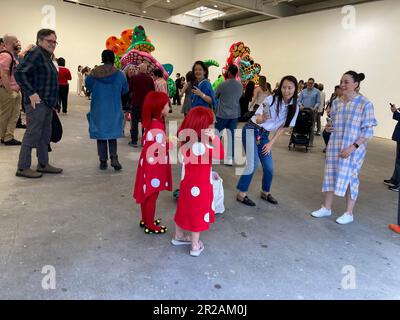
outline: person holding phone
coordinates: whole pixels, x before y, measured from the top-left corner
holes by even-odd
[[[340,85],[342,90],[342,97],[333,101],[331,108],[330,115],[333,121],[333,126],[328,123],[325,130],[332,133],[327,148],[326,154],[325,171],[322,190],[325,194],[325,203],[320,209],[311,213],[312,216],[318,218],[331,216],[332,212],[331,209],[334,195],[342,197],[346,196],[346,200],[347,208],[345,213],[335,221],[340,224],[347,224],[354,221],[353,210],[358,196],[359,184],[359,175],[366,153],[366,149],[367,141],[373,137],[373,127],[378,125],[374,115],[374,108],[372,103],[359,93],[360,84],[365,78],[365,74],[352,71],[348,71],[342,76]]]
[[[394,104],[390,103],[390,105],[391,111],[393,115],[393,119],[397,121],[392,137],[392,140],[396,141],[396,156],[395,167],[391,178],[386,180],[384,180],[384,184],[388,185],[390,191],[399,192],[400,190],[400,112],[399,110]]]
[[[209,73],[208,68],[202,61],[196,61],[193,66],[192,71],[195,78],[195,82],[192,89],[192,108],[199,106],[209,107],[210,109],[214,108],[217,104],[214,91],[210,82],[208,78]]]
[[[289,127],[294,127],[296,122],[299,110],[297,102],[298,89],[297,79],[292,76],[285,76],[281,81],[278,89],[273,96],[268,96],[261,104],[252,118],[242,129],[242,141],[246,154],[246,161],[247,165],[237,185],[238,192],[236,200],[248,206],[255,206],[255,204],[247,195],[248,190],[253,176],[256,171],[258,164],[258,159],[260,159],[263,169],[261,199],[276,205],[279,202],[272,196],[270,192],[273,176],[273,162],[271,150],[273,146],[281,134]],[[270,137],[270,132],[275,132],[274,137]]]

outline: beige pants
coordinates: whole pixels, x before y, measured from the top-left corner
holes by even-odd
[[[21,94],[13,91],[10,95],[5,89],[0,87],[0,138],[6,142],[14,139],[14,133],[19,116],[21,107]]]

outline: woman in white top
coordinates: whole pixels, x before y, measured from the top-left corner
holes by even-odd
[[[250,111],[254,111],[258,109],[258,108],[265,99],[267,97],[271,95],[271,89],[269,85],[265,76],[260,76],[259,81],[259,86],[254,90],[253,94],[253,98],[249,108]]]
[[[258,157],[260,160],[263,168],[263,172],[261,198],[271,203],[275,204],[279,203],[272,196],[270,192],[273,176],[273,162],[271,150],[277,140],[287,127],[294,127],[298,115],[299,109],[297,103],[297,92],[298,86],[296,78],[292,76],[285,76],[281,81],[278,89],[275,95],[267,97],[257,110],[255,114],[247,124],[243,127],[242,136],[242,140],[246,153],[246,161],[247,165],[238,183],[237,187],[238,191],[237,200],[242,203],[249,206],[255,206],[255,203],[246,196],[253,176],[258,166]],[[276,132],[272,138],[269,137],[270,132]]]

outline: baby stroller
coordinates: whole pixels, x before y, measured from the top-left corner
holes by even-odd
[[[313,115],[312,110],[306,109],[302,109],[304,110],[299,111],[298,117],[290,138],[288,149],[291,150],[292,144],[294,149],[298,144],[306,147],[305,151],[308,152],[309,145],[310,139],[310,134],[312,123],[312,119]]]

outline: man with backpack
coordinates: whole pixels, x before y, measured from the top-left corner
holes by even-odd
[[[0,51],[0,136],[2,144],[9,146],[21,145],[20,141],[14,139],[14,133],[19,116],[21,103],[21,97],[20,88],[15,79],[15,73],[18,62],[16,58],[16,54],[19,48],[19,42],[16,36],[6,34],[3,39],[4,43],[4,50]]]

